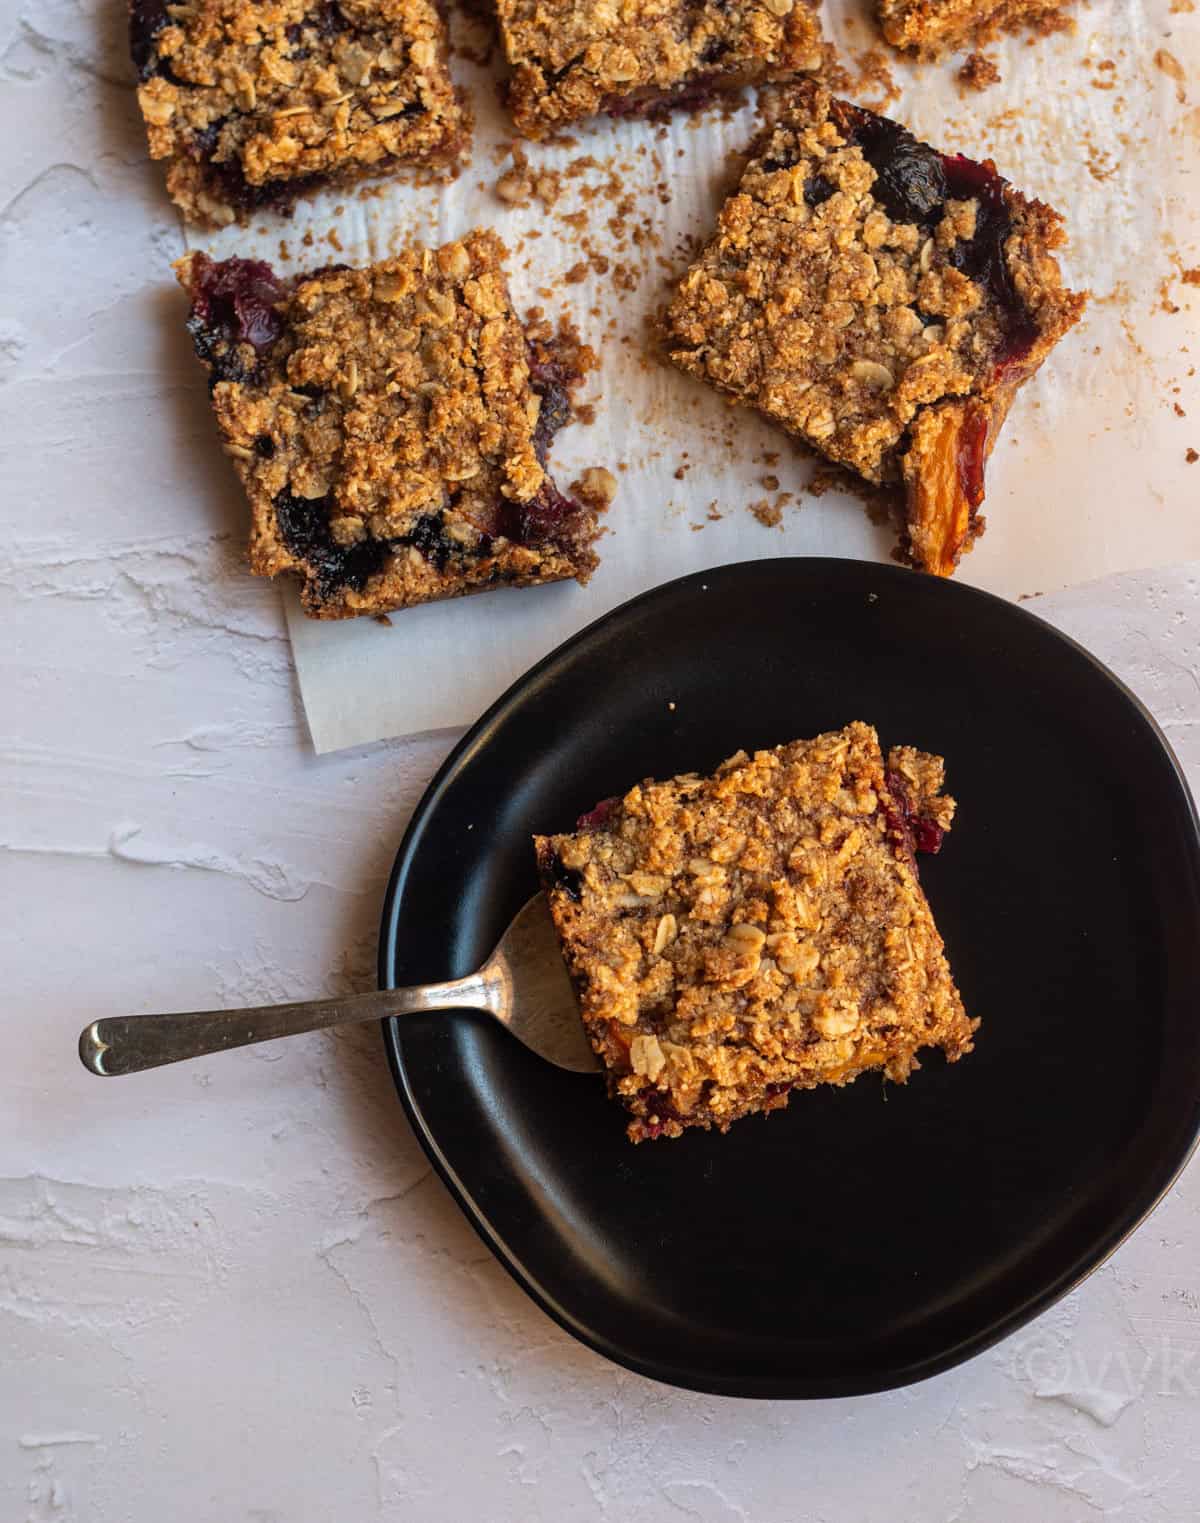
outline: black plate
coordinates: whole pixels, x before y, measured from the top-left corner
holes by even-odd
[[[709,1392],[810,1398],[869,1392],[924,1378],[984,1349],[1062,1296],[1110,1252],[1158,1200],[1192,1150],[1200,1123],[1200,845],[1194,808],[1177,764],[1151,718],[1110,673],[1078,646],[1020,608],[963,585],[849,560],[775,559],[690,576],[635,599],[561,647],[506,694],[456,747],[416,812],[397,859],[382,920],[382,985],[465,974],[481,961],[536,883],[529,835],[568,828],[580,812],[645,776],[708,768],[738,748],[765,747],[865,718],[887,743],[907,742],[945,755],[960,814],[944,851],[921,871],[969,1011],[984,1018],[975,1052],[953,1067],[931,1058],[905,1088],[866,1075],[849,1088],[801,1094],[781,1114],[633,1148],[599,1081],[550,1069],[480,1016],[422,1017],[384,1024],[399,1093],[423,1146],[474,1226],[520,1284],[559,1323],[610,1359],[660,1380]]]

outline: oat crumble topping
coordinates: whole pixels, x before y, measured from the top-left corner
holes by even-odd
[[[502,39],[512,74],[507,95],[516,127],[526,138],[543,138],[577,120],[600,113],[645,114],[675,108],[694,109],[712,98],[762,80],[788,78],[821,66],[822,44],[818,20],[807,0],[627,0],[619,6],[615,0],[497,0]]]
[[[546,455],[554,433],[572,419],[571,393],[596,360],[568,331],[555,335],[546,324],[523,325],[513,310],[503,273],[504,246],[494,232],[478,231],[436,250],[419,247],[365,269],[336,266],[284,282],[266,264],[189,254],[175,268],[193,303],[189,329],[209,373],[213,407],[225,447],[246,489],[251,508],[250,567],[257,575],[299,574],[305,612],[326,619],[382,612],[489,588],[588,577],[594,568],[598,501],[563,497],[546,470]]]
[[[448,70],[446,27],[432,0],[131,0],[130,37],[151,157],[166,160],[168,191],[189,220],[209,225],[228,224],[264,207],[285,211],[297,197],[331,181],[346,182],[404,165],[449,165],[462,157],[470,141],[470,122],[452,86]]]
[[[1066,240],[1060,216],[1049,207],[1021,195],[986,162],[938,153],[886,118],[834,98],[826,90],[805,82],[789,91],[785,109],[757,142],[736,193],[724,203],[716,233],[683,278],[666,317],[668,353],[675,364],[761,411],[823,455],[877,485],[903,484],[905,550],[916,565],[948,575],[982,530],[983,467],[1015,392],[1082,312],[1085,298],[1065,289],[1053,251]]]
[[[956,807],[942,792],[943,761],[905,746],[891,750],[885,767],[875,730],[858,722],[810,740],[732,757],[706,779],[690,773],[665,782],[646,781],[582,817],[575,833],[535,838],[541,876],[591,1041],[606,1067],[611,1091],[629,1109],[631,1140],[679,1136],[685,1127],[726,1128],[740,1116],[782,1107],[792,1089],[847,1082],[873,1068],[902,1083],[917,1066],[918,1049],[938,1046],[952,1062],[970,1050],[978,1022],[966,1016],[918,877],[914,853],[938,850]]]

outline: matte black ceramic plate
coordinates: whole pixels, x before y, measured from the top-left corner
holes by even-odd
[[[941,856],[923,860],[922,876],[968,1009],[984,1020],[975,1051],[953,1067],[931,1057],[904,1088],[865,1075],[851,1087],[796,1094],[785,1112],[738,1121],[730,1131],[632,1146],[600,1080],[550,1069],[480,1016],[427,1016],[384,1025],[397,1086],[420,1140],[466,1214],[510,1272],[553,1318],[610,1359],[672,1384],[727,1394],[804,1397],[865,1393],[926,1377],[986,1348],[1065,1293],[1116,1246],[1168,1187],[1192,1148],[1200,1121],[1200,846],[1194,809],[1176,763],[1150,717],[1089,654],[1022,609],[969,588],[888,567],[837,560],[777,558],[680,579],[627,604],[563,646],[502,698],[456,748],[417,810],[396,862],[382,927],[382,984],[464,975],[480,962],[536,884],[530,834],[569,828],[579,813],[646,776],[707,769],[738,748],[754,750],[864,719],[889,743],[909,743],[944,755],[959,815]]]

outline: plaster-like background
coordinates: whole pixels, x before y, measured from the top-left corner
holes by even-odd
[[[1193,1519],[1200,1496],[1200,1175],[1192,1168],[1146,1227],[1074,1295],[1015,1340],[946,1376],[887,1397],[814,1406],[734,1402],[677,1393],[621,1372],[575,1344],[524,1300],[462,1221],[408,1134],[374,1029],[313,1037],[106,1086],[84,1075],[73,1054],[78,1028],[101,1014],[317,994],[371,985],[380,894],[409,810],[451,742],[443,735],[315,759],[307,745],[277,593],[238,572],[240,505],[227,476],[213,469],[204,388],[163,291],[142,279],[182,245],[144,156],[119,45],[96,51],[97,16],[68,0],[10,0],[1,18],[0,433],[9,528],[0,558],[5,603],[0,808],[4,1063],[0,1066],[0,1520],[39,1523],[321,1523],[325,1521],[709,1523],[1072,1523]],[[1200,571],[1176,570],[1088,586],[1034,605],[1109,661],[1149,703],[1200,783]],[[31,91],[60,139],[28,136]],[[167,484],[195,505],[187,526],[168,507]]]

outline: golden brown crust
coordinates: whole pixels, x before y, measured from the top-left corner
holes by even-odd
[[[152,158],[167,160],[167,190],[189,220],[210,226],[233,222],[266,205],[279,210],[320,184],[348,182],[403,165],[452,163],[461,157],[470,139],[470,122],[453,89],[448,71],[446,26],[432,0],[195,0],[163,5],[160,0],[132,0],[131,37],[141,80],[138,91]]]
[[[877,484],[907,482],[914,510],[942,521],[935,554],[920,531],[910,540],[918,565],[946,573],[980,530],[983,462],[1014,393],[1081,313],[1085,298],[1065,289],[1053,251],[1066,240],[1058,213],[1000,181],[992,166],[936,154],[884,119],[834,99],[826,90],[803,83],[790,92],[783,114],[759,140],[738,188],[720,212],[717,232],[685,275],[667,313],[667,348],[674,363],[761,411],[825,456]],[[879,150],[879,174],[861,145],[869,133],[877,145],[888,135],[942,186],[911,218],[903,207],[904,182]],[[925,462],[939,459],[932,435],[946,444],[953,421],[971,425],[961,434],[963,490],[946,493],[960,471],[957,462],[937,480],[924,475]],[[953,405],[935,425],[927,413]],[[991,255],[984,244],[1005,229]]]
[[[1001,31],[1010,31],[1028,27],[1038,30],[1059,30],[1074,0],[877,0],[879,20],[885,38],[894,47],[931,59],[970,43],[985,42]]]
[[[502,269],[504,246],[494,233],[477,231],[436,251],[418,247],[366,269],[336,267],[286,283],[274,282],[268,267],[232,261],[216,266],[202,254],[187,255],[175,268],[193,303],[192,331],[211,374],[213,404],[222,440],[251,500],[250,566],[257,575],[300,574],[305,612],[328,619],[383,612],[502,585],[530,585],[573,577],[585,582],[595,565],[595,506],[559,496],[542,459],[554,429],[570,418],[569,392],[594,362],[590,349],[523,327],[512,307]],[[230,332],[230,298],[212,295],[235,277],[258,296],[250,318],[267,341],[257,346]]]
[[[785,79],[821,66],[822,48],[819,24],[807,0],[628,0],[620,5],[611,0],[497,0],[502,36],[512,74],[507,95],[516,128],[527,138],[542,138],[577,120],[609,110],[641,109],[654,103],[698,105],[707,97],[765,80]]]
[[[942,795],[942,760],[906,747],[891,752],[886,773],[874,729],[855,722],[840,731],[728,760],[707,780],[693,775],[640,784],[596,812],[599,827],[535,840],[544,884],[592,1043],[606,1066],[612,1091],[631,1111],[631,1139],[679,1135],[686,1126],[726,1128],[737,1117],[785,1105],[790,1089],[848,1082],[869,1068],[902,1082],[917,1065],[917,1049],[936,1045],[953,1061],[970,1050],[977,1023],[966,1016],[915,869],[910,820],[937,840],[952,820],[954,802]]]

